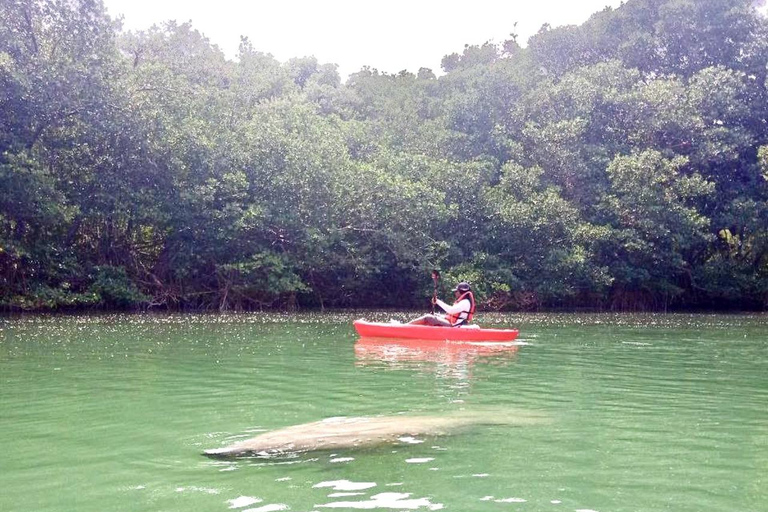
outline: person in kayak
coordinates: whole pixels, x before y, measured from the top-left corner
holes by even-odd
[[[471,321],[475,311],[475,301],[469,284],[465,282],[461,282],[453,289],[455,300],[454,304],[450,305],[437,298],[433,298],[433,304],[437,305],[444,310],[446,314],[427,314],[408,322],[409,324],[454,327],[460,327],[467,324]]]

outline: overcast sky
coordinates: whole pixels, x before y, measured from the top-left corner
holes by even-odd
[[[124,30],[143,30],[167,20],[188,21],[223,50],[229,58],[235,58],[241,35],[248,36],[256,50],[271,54],[282,63],[291,58],[314,55],[322,63],[338,63],[342,79],[366,65],[384,72],[395,73],[405,69],[414,73],[422,66],[440,73],[440,61],[444,55],[463,51],[464,44],[481,44],[487,41],[504,42],[514,30],[523,45],[545,23],[555,26],[583,23],[594,13],[608,6],[617,8],[622,0],[511,0],[503,1],[473,0],[458,1],[450,0],[390,0],[382,1],[360,0],[250,0],[104,0],[111,17],[124,16]]]

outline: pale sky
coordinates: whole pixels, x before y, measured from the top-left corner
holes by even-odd
[[[546,23],[555,26],[583,23],[594,13],[608,6],[617,8],[622,0],[471,0],[460,2],[453,0],[387,0],[383,1],[317,0],[222,0],[210,1],[188,0],[103,0],[112,18],[124,16],[124,30],[143,30],[167,20],[188,21],[231,59],[236,55],[241,35],[248,36],[256,50],[271,54],[282,63],[293,57],[315,56],[321,64],[337,63],[342,80],[366,65],[383,72],[396,73],[404,69],[416,73],[421,66],[441,74],[440,62],[443,56],[454,52],[461,53],[465,44],[481,44],[487,41],[502,42],[514,31],[522,45]]]

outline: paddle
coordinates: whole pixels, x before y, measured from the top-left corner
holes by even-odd
[[[434,290],[431,310],[431,314],[435,315],[435,308],[437,297],[438,283],[440,276],[439,272],[437,270],[433,270],[431,275],[434,285]]]

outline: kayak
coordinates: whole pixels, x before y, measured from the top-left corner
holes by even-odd
[[[432,326],[397,323],[387,323],[371,322],[361,319],[354,322],[354,326],[358,334],[362,337],[412,339],[454,341],[490,341],[507,342],[515,340],[518,334],[518,330],[469,327],[452,327]]]

